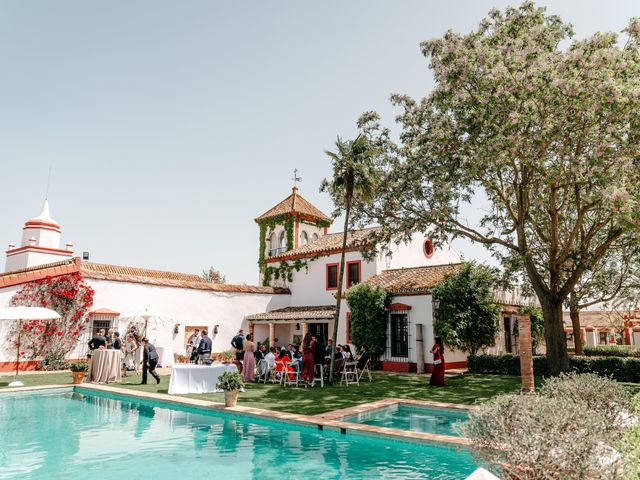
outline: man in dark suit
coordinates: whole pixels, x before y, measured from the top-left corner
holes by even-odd
[[[361,346],[360,354],[357,365],[358,370],[362,370],[365,366],[367,362],[370,358],[370,354],[367,350],[365,345]]]
[[[160,377],[155,371],[159,358],[156,350],[154,346],[150,343],[146,337],[141,338],[141,343],[143,347],[143,365],[142,380],[141,384],[147,384],[147,372],[149,372],[156,380],[159,385],[160,381]]]
[[[89,348],[91,351],[97,349],[101,347],[106,347],[107,340],[104,334],[106,330],[100,329],[92,339],[88,343]]]
[[[210,337],[209,339],[207,330],[202,330],[202,337],[198,346],[197,350],[200,362],[206,365],[211,365],[212,341]]]

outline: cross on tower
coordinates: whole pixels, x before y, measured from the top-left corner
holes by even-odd
[[[297,183],[302,181],[302,178],[298,176],[298,171],[296,167],[294,170],[294,175],[292,179],[294,183],[294,187],[297,188]]]

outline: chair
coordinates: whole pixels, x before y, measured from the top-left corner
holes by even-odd
[[[300,369],[295,369],[297,368],[292,367],[290,363],[285,364],[287,372],[283,377],[283,386],[292,385],[298,386],[301,381],[301,374]]]
[[[354,362],[343,362],[343,368],[341,373],[341,377],[340,384],[344,381],[347,387],[350,384],[355,384],[359,385],[359,377],[357,371],[357,364]]]
[[[258,376],[258,382],[263,381],[263,383],[266,383],[267,378],[269,374],[270,369],[268,361],[266,359],[262,359],[257,362],[256,368]]]
[[[334,361],[334,365],[333,380],[337,379],[337,377],[342,374],[341,373],[344,368],[345,360],[344,358],[339,358]],[[329,368],[330,370],[330,365]]]
[[[366,362],[362,369],[357,369],[357,367],[356,366],[356,371],[358,375],[358,383],[362,378],[365,373],[369,376],[368,377],[369,381],[372,382],[372,378],[369,367],[370,360],[368,358]]]
[[[317,380],[319,382],[322,389],[324,386],[324,368],[322,364],[315,364],[314,367],[314,377],[311,383],[312,388]]]

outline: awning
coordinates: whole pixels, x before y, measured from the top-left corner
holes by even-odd
[[[335,306],[296,306],[269,311],[271,312],[258,313],[246,316],[245,319],[254,323],[278,323],[280,324],[306,322],[319,323],[326,323],[334,319],[335,315]]]

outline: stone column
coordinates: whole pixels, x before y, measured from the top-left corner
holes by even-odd
[[[249,330],[249,334],[252,334],[250,335],[254,336],[254,324],[253,322],[249,322],[248,326]]]
[[[523,392],[534,393],[535,389],[532,353],[531,322],[529,315],[519,315],[518,317],[520,363],[521,370],[522,390]]]
[[[309,327],[308,323],[304,322],[301,325],[302,333],[303,340],[304,338],[308,332],[309,328]]]
[[[275,346],[275,325],[272,321],[268,323],[269,331],[269,346],[271,347]]]

